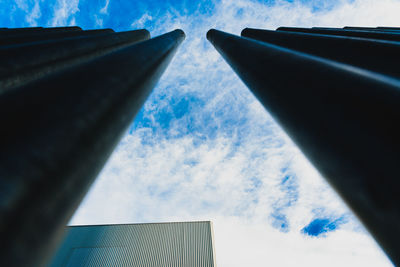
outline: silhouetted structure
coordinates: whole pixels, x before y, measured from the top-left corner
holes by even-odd
[[[184,37],[184,32],[177,30],[152,39],[146,30],[114,33],[111,29],[85,31],[78,27],[0,29],[0,109],[2,129],[0,143],[0,233],[2,266],[38,266],[51,256],[52,251],[62,235],[64,227],[121,136],[162,74]],[[400,188],[398,169],[400,165],[400,126],[400,86],[398,64],[400,45],[400,28],[382,27],[375,28],[347,27],[343,29],[321,28],[280,28],[276,31],[244,29],[241,37],[214,30],[209,31],[207,37],[242,79],[299,146],[311,161],[336,189],[365,224],[395,264],[400,265],[400,251],[398,243],[400,236]]]
[[[319,28],[281,28],[275,31],[252,29],[243,29],[241,37],[211,29],[207,34],[208,39],[243,81],[302,150],[308,158],[339,193],[359,217],[394,263],[400,266],[400,177],[399,173],[400,159],[400,83],[397,63],[400,57],[400,32],[398,28],[347,28],[341,29]]]
[[[0,29],[0,111],[1,115],[0,166],[0,217],[1,261],[3,266],[39,266],[49,257],[60,238],[66,224],[126,128],[140,108],[167,66],[184,37],[184,33],[179,29],[152,39],[147,30],[141,30],[115,33],[112,29],[84,31],[78,27],[46,28]]]
[[[67,267],[84,266],[109,267],[113,266],[117,267],[122,266],[149,267],[179,267],[183,266],[198,267],[215,267],[215,250],[213,238],[213,230],[212,223],[208,221],[200,222],[184,222],[162,223],[132,224],[102,225],[70,226],[66,228],[65,238],[57,252],[55,254],[49,266],[53,267],[63,266]]]

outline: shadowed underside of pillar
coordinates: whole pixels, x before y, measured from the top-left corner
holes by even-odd
[[[141,107],[169,63],[177,48],[184,38],[184,33],[179,29],[151,39],[148,30],[116,32],[110,29],[85,31],[78,27],[0,29],[0,109],[2,130],[0,134],[0,221],[1,256],[3,266],[40,266],[49,257],[59,241],[65,225],[68,221],[125,130]]]
[[[346,27],[342,29],[324,28],[293,28],[281,27],[276,30],[244,29],[240,37],[216,30],[210,30],[207,34],[208,39],[248,87],[300,148],[307,157],[343,198],[361,220],[387,254],[393,263],[400,266],[400,177],[399,173],[400,159],[400,128],[399,124],[400,112],[400,75],[398,64],[400,57],[400,29],[387,27],[370,28],[354,27]]]

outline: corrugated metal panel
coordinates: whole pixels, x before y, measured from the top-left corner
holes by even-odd
[[[213,242],[211,222],[185,222],[163,223],[139,224],[111,225],[83,226],[74,226],[66,228],[66,238],[49,266],[55,267],[58,266],[135,266],[139,267],[160,266],[181,267],[185,266],[192,267],[215,267],[215,256]]]

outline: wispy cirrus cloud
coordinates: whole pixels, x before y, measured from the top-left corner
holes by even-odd
[[[53,12],[53,16],[50,23],[51,26],[69,26],[76,25],[75,15],[79,12],[79,0],[57,0],[55,4]]]
[[[110,1],[111,0],[106,0],[104,6],[100,9],[99,13],[103,14],[107,14],[108,12],[108,8]]]
[[[38,26],[38,20],[41,16],[40,1],[38,0],[36,0],[31,10],[28,10],[26,18],[26,22],[27,22],[29,26],[33,27]]]
[[[0,27],[19,27],[28,26],[33,27],[38,25],[38,20],[41,16],[41,0],[33,0],[29,1],[23,0],[17,0],[13,1],[5,0],[0,2]]]

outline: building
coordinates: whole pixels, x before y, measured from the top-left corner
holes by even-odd
[[[152,266],[181,267],[185,266],[192,267],[215,267],[215,253],[212,222],[208,221],[200,221],[198,222],[184,222],[162,223],[104,225],[72,226],[65,228],[66,235],[64,240],[51,262],[49,266],[53,267],[60,266],[128,266],[143,267]]]

